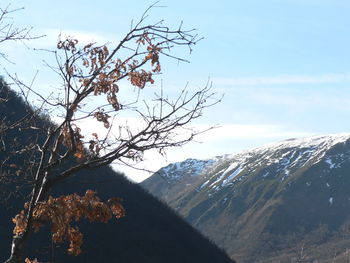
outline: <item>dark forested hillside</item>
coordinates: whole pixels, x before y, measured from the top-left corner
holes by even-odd
[[[139,186],[127,180],[123,175],[115,173],[111,168],[106,167],[96,170],[87,170],[66,181],[62,182],[51,194],[55,196],[72,193],[84,194],[87,188],[98,192],[99,197],[104,200],[113,197],[122,197],[127,216],[118,220],[110,220],[108,224],[83,222],[78,224],[80,229],[84,235],[83,253],[76,257],[66,255],[67,244],[52,244],[49,234],[49,229],[41,229],[39,233],[33,234],[30,240],[27,257],[36,258],[44,262],[117,262],[126,263],[141,262],[146,263],[197,262],[201,263],[210,262],[232,262],[229,257],[210,242],[163,204],[147,193]],[[12,145],[27,147],[29,149],[35,140],[40,140],[40,133],[45,131],[51,125],[44,116],[34,118],[28,121],[34,128],[30,129],[19,126],[14,129],[6,130],[4,124],[12,124],[21,119],[28,114],[32,116],[34,112],[26,103],[17,97],[1,79],[0,86],[0,135],[4,143],[0,147],[0,160],[6,164],[1,167],[0,182],[1,193],[0,216],[0,263],[9,257],[13,226],[11,220],[23,207],[23,201],[28,191],[32,171],[19,169],[25,163],[29,153],[19,154],[7,160],[13,150]],[[40,131],[34,127],[45,128]]]

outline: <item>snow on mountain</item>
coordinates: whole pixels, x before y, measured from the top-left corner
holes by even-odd
[[[195,177],[204,174],[209,170],[213,169],[216,165],[216,164],[228,159],[229,155],[222,155],[224,156],[219,156],[209,159],[203,160],[193,159],[191,158],[181,162],[172,163],[167,166],[160,169],[156,174],[160,175],[164,179],[171,183],[176,182],[182,180],[187,177]]]
[[[267,144],[267,145],[243,152],[224,159],[225,163],[229,158],[230,165],[224,170],[214,175],[201,185],[209,185],[212,189],[218,190],[226,186],[234,184],[235,180],[242,180],[242,176],[248,175],[266,166],[275,166],[275,175],[282,175],[281,180],[285,180],[292,172],[306,165],[310,162],[314,164],[322,161],[327,151],[337,144],[346,142],[350,138],[350,134],[334,134],[332,135],[317,136],[299,139],[290,139],[276,143]],[[328,156],[324,161],[328,164],[330,169],[336,168],[339,165],[344,154],[333,156]],[[217,162],[213,162],[212,167],[221,165],[224,160],[219,158]],[[260,176],[266,177],[270,174],[267,170]]]
[[[335,145],[343,143],[350,139],[349,133],[325,135],[294,139],[290,139],[275,143],[271,143],[254,149],[245,151],[237,154],[219,156],[211,159],[205,160],[188,159],[182,162],[174,163],[167,166],[159,170],[157,174],[171,184],[177,183],[184,180],[188,180],[188,177],[198,177],[191,179],[191,185],[187,181],[186,186],[193,185],[197,187],[196,191],[207,190],[210,194],[228,186],[234,185],[235,182],[243,180],[245,176],[258,172],[263,179],[269,176],[279,176],[282,182],[294,172],[310,163],[314,164],[323,161],[329,165],[329,169],[338,168],[343,158],[344,153],[332,156],[330,155],[325,157],[327,151]],[[266,167],[272,167],[274,172],[273,175],[270,173]]]
[[[165,167],[140,184],[155,196],[161,199],[177,211],[191,224],[208,236],[240,262],[290,262],[291,248],[295,247],[295,237],[301,238],[296,242],[312,242],[307,245],[316,249],[311,253],[314,260],[326,259],[318,262],[330,262],[324,247],[336,247],[343,253],[350,245],[350,241],[343,247],[343,239],[339,238],[346,231],[350,236],[350,134],[334,134],[298,139],[291,139],[266,145],[236,154],[221,156],[204,161],[191,159]],[[278,256],[275,251],[280,251]]]
[[[163,177],[171,181],[174,181],[182,179],[180,178],[186,175],[191,176],[196,176],[201,174],[204,170],[215,162],[214,160],[204,160],[188,159],[182,162],[173,163],[161,169],[158,173],[160,173],[162,177]]]

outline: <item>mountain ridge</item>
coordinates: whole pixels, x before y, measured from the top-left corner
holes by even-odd
[[[274,258],[291,256],[287,247],[292,243],[284,241],[296,235],[299,242],[305,242],[306,238],[311,247],[320,241],[313,237],[324,228],[328,229],[327,239],[339,237],[335,233],[340,234],[340,229],[349,223],[350,213],[350,194],[347,190],[350,180],[349,176],[350,170],[350,134],[346,133],[341,134],[321,135],[298,139],[293,139],[272,143],[236,154],[216,157],[211,161],[206,160],[203,164],[210,164],[197,170],[201,172],[194,175],[187,175],[180,170],[177,176],[175,167],[181,167],[181,163],[163,168],[150,178],[140,184],[154,195],[167,203],[177,211],[189,222],[223,248],[240,262],[270,262]],[[169,169],[176,176],[177,180],[166,180],[169,176]],[[316,249],[312,254],[315,258],[322,253]],[[261,253],[266,260],[257,257]],[[200,163],[192,160],[191,163],[195,165]],[[285,242],[284,247],[277,240]],[[338,244],[339,253],[343,252]],[[266,247],[266,242],[273,245]],[[242,243],[249,244],[242,247]],[[285,251],[279,253],[275,251]]]

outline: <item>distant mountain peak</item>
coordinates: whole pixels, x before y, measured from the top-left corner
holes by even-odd
[[[338,165],[333,160],[331,155],[325,158],[326,153],[334,146],[341,143],[345,143],[350,137],[349,133],[323,135],[294,139],[289,139],[275,143],[271,143],[254,149],[245,151],[237,154],[231,155],[231,157],[225,160],[229,165],[222,173],[215,176],[215,182],[212,177],[208,179],[213,183],[203,182],[216,190],[220,189],[225,186],[233,184],[235,180],[242,180],[241,176],[247,176],[254,173],[259,170],[267,170],[260,176],[265,177],[269,175],[268,169],[261,169],[264,167],[274,167],[274,176],[280,175],[282,182],[294,172],[310,163],[315,164],[322,160],[329,164],[330,169],[334,168]],[[214,165],[220,165],[220,162]]]
[[[215,161],[214,159],[202,160],[195,159],[189,158],[191,159],[186,159],[185,161],[173,163],[168,165],[168,166],[161,168],[157,173],[161,174],[162,177],[168,180],[173,181],[177,181],[186,176],[197,176],[201,174],[204,170],[212,165]]]
[[[293,138],[273,143],[234,154],[228,154],[211,158],[212,159],[200,160],[191,158],[181,162],[172,163],[167,166],[162,168],[156,173],[171,184],[181,181],[187,181],[189,177],[196,177],[200,176],[206,178],[206,181],[201,184],[200,189],[207,187],[217,190],[230,185],[244,172],[248,174],[262,166],[276,164],[280,165],[278,171],[283,171],[284,175],[283,180],[293,171],[312,161],[316,163],[322,159],[327,151],[335,145],[341,143],[345,143],[350,137],[350,133],[339,133],[341,134],[320,135],[302,138]],[[329,158],[325,160],[333,169],[337,165]],[[269,175],[267,171],[261,176],[265,177]],[[259,159],[254,162],[253,159]]]
[[[330,147],[336,144],[344,142],[349,139],[350,139],[350,133],[339,133],[337,134],[319,135],[307,137],[299,138],[293,138],[274,143],[267,144],[264,146],[255,149],[261,149],[268,148],[273,149],[280,148],[297,147],[302,148],[313,147],[317,147],[321,146]]]
[[[164,168],[141,184],[153,194],[167,203],[200,230],[212,239],[240,262],[290,262],[293,255],[291,248],[295,247],[296,241],[302,244],[303,242],[314,249],[310,252],[310,262],[330,262],[329,255],[325,253],[325,247],[337,247],[342,254],[350,245],[350,238],[344,249],[341,238],[346,228],[350,236],[350,195],[349,191],[350,179],[350,133],[340,134],[321,135],[302,138],[295,138],[269,144],[239,153],[216,157],[205,161],[190,159]]]

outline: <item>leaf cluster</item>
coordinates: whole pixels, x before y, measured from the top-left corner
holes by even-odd
[[[79,228],[71,225],[74,220],[76,222],[84,218],[91,222],[96,221],[106,223],[111,219],[113,214],[117,218],[125,217],[125,211],[118,198],[109,199],[105,204],[97,197],[95,192],[91,190],[87,190],[84,196],[80,196],[76,194],[65,195],[55,198],[51,196],[46,200],[38,203],[35,208],[33,214],[32,225],[35,232],[36,232],[45,224],[51,225],[52,240],[56,243],[60,243],[66,240],[69,242],[68,254],[79,255],[81,252],[81,247],[83,240],[83,235],[79,230]],[[13,232],[15,236],[19,236],[25,232],[27,225],[27,220],[25,210],[23,210],[13,218],[13,220],[15,227]],[[28,210],[28,203],[25,204],[25,209]]]

